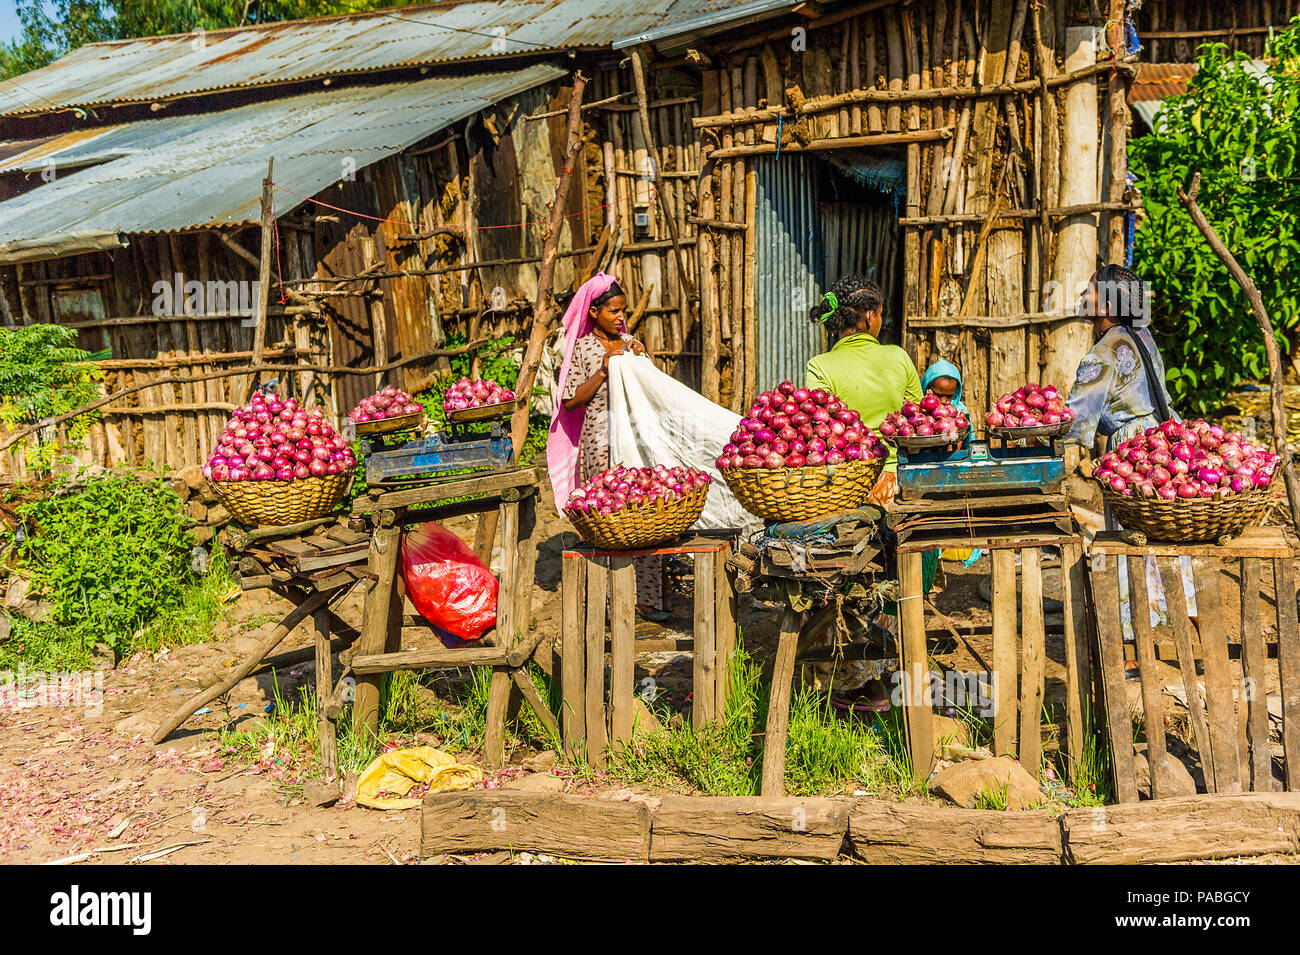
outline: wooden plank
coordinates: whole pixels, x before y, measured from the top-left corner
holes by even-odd
[[[1273,787],[1267,704],[1267,658],[1260,621],[1260,604],[1262,600],[1260,560],[1253,558],[1243,558],[1241,562],[1240,581],[1240,609],[1244,702],[1244,707],[1247,713],[1247,733],[1250,761],[1250,788],[1255,791],[1271,791]]]
[[[1223,622],[1221,588],[1222,566],[1217,558],[1196,556],[1192,559],[1199,619],[1205,623],[1198,627],[1202,644],[1209,731],[1216,793],[1240,792],[1242,788],[1234,711],[1234,697],[1235,683],[1230,674],[1225,626]]]
[[[431,504],[466,495],[498,493],[508,488],[536,486],[538,482],[536,469],[522,468],[514,471],[493,472],[483,475],[470,475],[414,488],[381,492],[358,498],[354,503],[352,513],[362,513],[377,509],[389,509],[407,507],[416,504]]]
[[[505,666],[507,650],[503,647],[472,644],[456,648],[436,647],[375,654],[363,654],[359,652],[353,656],[350,666],[355,675],[371,675],[404,670],[446,669],[480,665]]]
[[[519,525],[519,502],[503,501],[499,508],[503,559],[498,588],[496,626],[501,645],[508,648],[519,639],[518,623],[515,618],[517,578],[517,541]]]
[[[1128,805],[1073,809],[1063,814],[1060,821],[1064,837],[1065,861],[1076,864],[1146,865],[1275,853],[1290,855],[1300,850],[1300,793],[1246,793],[1220,796],[1196,795]]]
[[[536,580],[537,542],[535,538],[537,527],[535,494],[521,499],[518,506],[519,514],[516,549],[515,609],[514,614],[515,626],[522,638],[529,639],[534,625],[533,612],[533,597],[537,590]]]
[[[292,562],[292,569],[299,574],[309,574],[319,571],[355,563],[359,564],[364,562],[364,556],[368,549],[368,544],[350,546],[326,552],[323,551],[314,556],[298,558]]]
[[[510,671],[504,666],[493,667],[485,719],[484,754],[484,765],[490,769],[497,769],[505,764],[505,724],[510,701],[511,689]]]
[[[1117,560],[1101,552],[1091,555],[1091,571],[1094,607],[1097,623],[1106,726],[1110,744],[1116,798],[1122,803],[1138,802],[1132,742],[1132,726],[1124,683],[1124,656],[1119,610]]]
[[[765,734],[761,783],[761,794],[765,797],[780,797],[784,791],[785,754],[794,665],[802,619],[802,615],[787,607],[783,615],[774,664]]]
[[[386,648],[388,633],[390,604],[396,592],[397,568],[401,544],[400,527],[376,527],[373,533],[367,565],[374,579],[364,599],[362,614],[362,634],[355,647],[355,654],[363,657],[383,653]],[[379,717],[379,681],[377,675],[361,675],[357,682],[353,707],[354,726],[377,734]]]
[[[715,614],[716,620],[715,673],[716,677],[714,706],[719,719],[724,719],[730,687],[731,665],[736,643],[736,606],[735,571],[728,567],[729,550],[719,553],[715,558]]]
[[[635,664],[635,618],[636,584],[632,557],[611,557],[609,561],[610,600],[610,699],[609,703],[611,742],[631,743],[634,722]]]
[[[1275,592],[1277,596],[1278,652],[1283,723],[1283,743],[1287,788],[1292,791],[1300,790],[1300,625],[1297,621],[1296,581],[1294,563],[1292,559],[1275,559],[1274,564]]]
[[[526,672],[520,668],[512,668],[509,672],[510,677],[524,699],[529,705],[551,738],[559,739],[559,728],[555,717],[550,710]]]
[[[666,795],[651,817],[650,861],[712,862],[768,857],[832,861],[840,854],[848,828],[851,800],[840,798],[776,799],[745,797],[709,797]]]
[[[1063,615],[1066,680],[1066,738],[1069,778],[1074,781],[1084,752],[1085,736],[1091,732],[1090,722],[1095,718],[1091,704],[1091,673],[1089,657],[1089,631],[1086,581],[1081,546],[1071,544],[1061,548],[1064,611]]]
[[[1179,562],[1175,558],[1157,557],[1168,612],[1174,636],[1177,659],[1187,700],[1194,737],[1208,791],[1215,792],[1213,759],[1209,758],[1212,750],[1205,710],[1205,706],[1196,669],[1196,656],[1192,641],[1192,632]]]
[[[1193,544],[1177,544],[1161,542],[1152,542],[1142,545],[1128,544],[1114,531],[1099,532],[1090,545],[1090,552],[1125,555],[1177,557],[1181,556],[1232,559],[1247,557],[1262,558],[1292,557],[1295,553],[1278,527],[1257,527],[1248,529],[1225,545],[1215,543]]]
[[[331,642],[331,612],[327,606],[323,606],[314,611],[313,618],[315,637],[315,677],[318,712],[318,736],[321,752],[321,760],[325,779],[328,783],[338,777],[338,755],[335,723],[327,717],[327,705],[334,689]]]
[[[562,557],[561,689],[563,702],[561,717],[566,755],[571,759],[578,759],[582,754],[586,733],[585,680],[586,567],[588,562],[580,556]]]
[[[854,800],[849,819],[848,849],[856,858],[871,864],[1060,864],[1062,855],[1061,825],[1046,811],[992,812],[927,804],[921,805],[873,799]]]
[[[1140,678],[1140,686],[1146,732],[1151,798],[1156,799],[1172,796],[1161,695],[1162,691],[1150,623],[1150,608],[1144,557],[1129,556],[1124,559],[1127,563],[1130,603]]]
[[[929,686],[929,674],[924,617],[922,563],[921,554],[899,555],[898,559],[901,594],[899,598],[900,660],[900,673],[903,684],[903,709],[913,778],[920,783],[928,777],[933,763],[932,707]]]
[[[692,725],[698,729],[716,718],[715,700],[716,686],[716,657],[715,554],[703,553],[694,555],[694,641],[692,697]]]
[[[1027,548],[1022,551],[1021,577],[1022,581],[1021,606],[1022,656],[1019,737],[1019,758],[1022,765],[1035,778],[1039,777],[1042,761],[1041,733],[1040,728],[1044,691],[1045,657],[1046,652],[1042,602],[1041,551],[1037,548]]]
[[[1017,705],[1017,601],[1015,556],[1012,550],[995,550],[992,554],[992,654],[996,693],[995,703],[993,752],[997,755],[1013,755],[1016,751],[1015,745]]]
[[[499,789],[428,794],[421,809],[421,852],[425,855],[471,853],[498,850],[544,852],[576,859],[612,862],[648,862],[650,844],[650,810],[642,803],[564,795],[512,792]]]
[[[606,607],[608,568],[609,558],[597,558],[587,561],[586,581],[587,587],[585,635],[586,657],[585,702],[588,759],[591,765],[604,766],[607,738],[607,719],[605,705],[605,681],[604,648],[606,629]]]

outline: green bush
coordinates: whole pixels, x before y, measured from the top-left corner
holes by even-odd
[[[133,649],[135,636],[158,618],[178,611],[185,604],[187,591],[196,581],[191,554],[192,538],[187,528],[183,504],[168,482],[161,479],[147,481],[126,470],[116,470],[76,488],[66,481],[56,484],[50,497],[18,505],[16,511],[25,522],[25,534],[17,549],[32,582],[52,604],[54,623],[72,628],[86,627],[120,653]]]
[[[1300,26],[1299,17],[1290,29],[1275,36],[1265,83],[1247,69],[1250,57],[1217,44],[1203,46],[1187,93],[1165,100],[1157,117],[1155,133],[1130,142],[1129,161],[1142,191],[1146,220],[1135,236],[1134,257],[1138,272],[1155,285],[1153,324],[1166,360],[1170,394],[1183,414],[1204,414],[1216,408],[1227,391],[1243,378],[1259,379],[1268,374],[1264,348],[1244,295],[1204,240],[1177,198],[1177,187],[1187,185],[1195,171],[1203,174],[1198,203],[1236,258],[1257,285],[1276,329],[1283,355],[1293,359],[1300,348],[1300,188]]]
[[[77,330],[50,324],[36,324],[10,329],[0,329],[0,420],[12,428],[30,424],[68,412],[91,402],[99,396],[101,371],[88,360],[89,354],[75,347]],[[31,462],[47,468],[58,449],[54,443],[32,441],[18,446]],[[67,436],[73,445],[80,444],[96,415],[87,414],[71,419],[67,425]]]

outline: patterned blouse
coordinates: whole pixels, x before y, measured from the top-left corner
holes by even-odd
[[[1112,448],[1137,433],[1159,423],[1159,412],[1150,390],[1141,358],[1135,348],[1131,335],[1138,336],[1148,352],[1156,375],[1164,389],[1165,365],[1154,340],[1146,327],[1125,328],[1119,326],[1110,328],[1080,362],[1067,403],[1076,416],[1068,439],[1090,447],[1097,432],[1108,438],[1108,448]],[[1165,389],[1165,403],[1173,405]],[[1171,411],[1175,420],[1181,419]]]
[[[579,480],[585,482],[594,474],[609,467],[608,396],[608,383],[603,383],[584,407],[584,415],[579,444]],[[569,373],[561,401],[571,401],[579,387],[600,371],[606,352],[605,346],[593,333],[576,340]]]

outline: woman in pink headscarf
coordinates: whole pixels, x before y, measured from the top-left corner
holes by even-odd
[[[626,351],[646,355],[646,347],[626,332],[626,295],[615,277],[599,272],[579,288],[564,315],[564,358],[558,377],[557,400],[554,405],[547,447],[548,467],[557,506],[561,508],[575,487],[611,465],[609,458],[608,400],[608,360]],[[638,610],[648,619],[661,623],[668,618],[663,583],[663,561],[659,556],[636,559]]]

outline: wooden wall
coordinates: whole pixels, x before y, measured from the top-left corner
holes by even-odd
[[[1128,76],[1109,69],[1109,53],[1091,46],[1097,26],[1088,5],[1056,0],[921,0],[908,4],[862,3],[804,21],[749,28],[718,42],[701,42],[703,115],[695,121],[704,163],[697,188],[702,226],[698,245],[704,338],[720,343],[703,367],[702,391],[737,409],[772,382],[756,380],[754,254],[755,162],[781,152],[887,148],[907,150],[907,193],[902,215],[903,343],[921,368],[938,357],[955,361],[965,370],[967,402],[977,414],[998,394],[1029,380],[1047,380],[1066,388],[1090,342],[1088,322],[1044,313],[1075,310],[1075,287],[1090,275],[1100,256],[1122,254],[1119,216],[1100,210],[1099,202],[1122,203],[1122,175],[1114,182],[1107,160],[1112,146],[1125,147],[1125,116],[1110,117],[1108,87],[1118,81],[1120,107]],[[1064,300],[1046,301],[1044,293],[1054,279],[1069,288]]]

